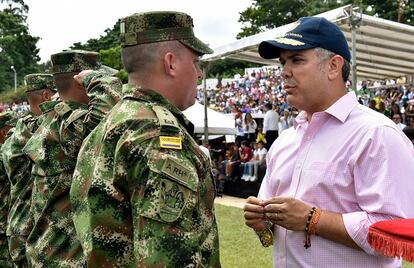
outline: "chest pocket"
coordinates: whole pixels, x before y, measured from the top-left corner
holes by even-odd
[[[167,154],[157,151],[152,151],[149,155],[148,159],[149,173],[144,195],[142,201],[142,205],[138,207],[138,214],[151,219],[167,223],[175,223],[185,230],[190,230],[192,225],[192,214],[196,208],[198,201],[198,194],[199,180],[195,169],[189,160],[178,158],[178,156]]]

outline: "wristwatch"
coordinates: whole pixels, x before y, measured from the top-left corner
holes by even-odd
[[[271,222],[267,221],[265,222],[265,226],[266,226],[264,230],[260,231],[255,230],[255,231],[258,236],[263,247],[268,247],[272,245],[273,245],[273,233],[271,229],[272,225],[273,225]]]

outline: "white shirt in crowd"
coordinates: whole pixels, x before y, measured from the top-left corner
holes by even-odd
[[[236,135],[239,136],[244,136],[244,130],[242,121],[239,117],[238,120],[237,118],[235,122],[236,124]]]
[[[255,150],[254,150],[253,154],[256,160],[257,158],[260,161],[264,160],[267,153],[267,150],[264,146],[262,149],[258,148]]]
[[[279,122],[279,126],[278,132],[279,130],[279,135],[285,130],[293,126],[293,122],[294,118],[293,117],[289,115],[287,119],[287,121],[284,116],[280,117]]]
[[[257,126],[257,124],[255,120],[253,120],[248,124],[245,123],[245,120],[243,120],[243,128],[244,134],[251,133],[249,134],[254,134],[256,130]]]
[[[279,118],[279,114],[275,111],[274,110],[270,110],[268,111],[267,111],[264,118],[263,127],[263,134],[264,134],[268,131],[277,131],[278,129]]]
[[[406,126],[406,125],[402,123],[397,123],[399,124],[395,124],[397,125],[399,129],[403,130]]]

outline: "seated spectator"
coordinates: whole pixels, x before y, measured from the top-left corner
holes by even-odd
[[[260,165],[264,163],[266,158],[267,150],[264,146],[264,144],[261,140],[258,144],[254,143],[253,147],[254,147],[253,157],[252,158],[248,163],[245,163],[245,167],[244,172],[242,179],[242,180],[249,181],[257,181],[258,177],[258,170]]]
[[[243,177],[244,176],[247,171],[248,165],[246,165],[251,159],[253,156],[253,152],[249,145],[248,141],[244,140],[241,145],[241,149],[240,153],[241,157],[241,161],[244,165],[243,166],[243,176],[242,176],[243,180],[245,180]]]
[[[377,111],[376,106],[376,101],[373,99],[372,98],[369,102],[368,107],[373,110]]]
[[[221,172],[227,176],[225,177],[235,180],[239,176],[240,156],[240,150],[238,145],[234,144],[232,147],[232,150],[230,150],[228,156],[227,154],[228,159],[224,160],[221,167]]]
[[[390,118],[390,114],[391,114],[389,110],[386,109],[386,106],[384,101],[380,101],[379,106],[378,112],[382,113],[383,114],[389,118]]]
[[[401,123],[403,122],[402,121],[401,114],[395,113],[394,115],[393,113],[392,119],[395,124],[402,130],[406,127],[406,125]]]

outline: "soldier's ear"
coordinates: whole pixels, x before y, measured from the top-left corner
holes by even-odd
[[[164,70],[167,76],[176,77],[177,75],[178,60],[177,56],[173,53],[171,52],[167,52],[164,56],[163,60]]]
[[[42,102],[47,101],[49,101],[51,98],[51,92],[50,94],[49,90],[44,90],[41,95],[42,99]]]

